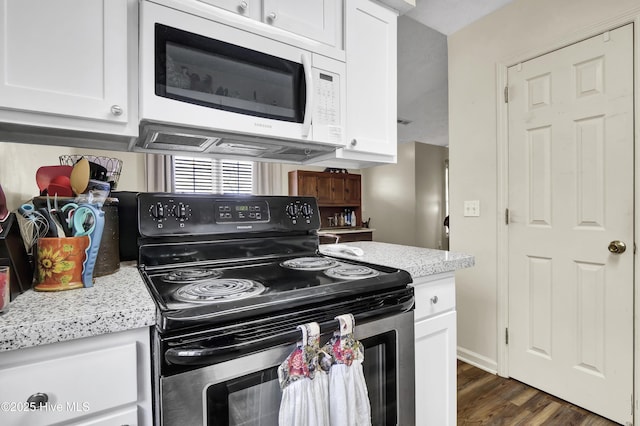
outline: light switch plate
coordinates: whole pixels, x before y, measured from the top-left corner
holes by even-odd
[[[467,217],[479,217],[480,215],[480,209],[479,200],[472,200],[468,201],[464,201],[464,216]]]

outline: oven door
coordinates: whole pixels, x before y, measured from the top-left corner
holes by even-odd
[[[200,368],[160,379],[160,417],[162,425],[277,425],[281,395],[277,374],[278,365],[294,350],[295,345],[283,345],[221,363]],[[356,338],[365,345],[365,356],[363,366],[371,407],[372,425],[411,425],[415,424],[414,377],[414,319],[413,310],[381,319],[356,325]],[[330,336],[323,336],[322,343]]]

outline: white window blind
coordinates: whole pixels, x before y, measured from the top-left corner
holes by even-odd
[[[177,192],[231,194],[251,194],[253,186],[253,162],[247,161],[225,160],[201,157],[191,157],[173,156],[174,180],[174,190]]]

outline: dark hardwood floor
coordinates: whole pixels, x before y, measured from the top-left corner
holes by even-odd
[[[604,418],[512,379],[506,379],[486,372],[463,362],[458,361],[457,370],[457,424],[461,426],[478,425],[502,425],[506,426],[525,425],[542,425],[557,426],[584,425],[594,426],[618,425]]]

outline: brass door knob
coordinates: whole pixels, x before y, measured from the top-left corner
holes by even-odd
[[[625,252],[626,250],[626,246],[624,242],[617,240],[613,240],[615,241],[610,242],[608,248],[609,251],[614,254],[621,254]]]

